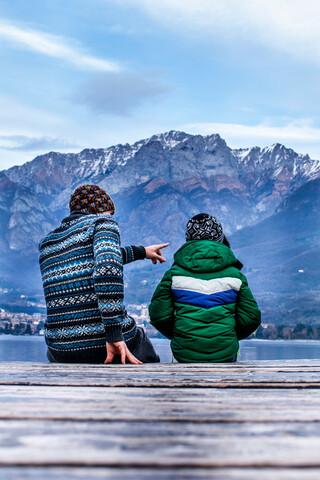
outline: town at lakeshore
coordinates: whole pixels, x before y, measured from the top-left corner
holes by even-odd
[[[0,335],[44,335],[44,324],[46,320],[46,315],[38,312],[34,313],[12,312],[9,311],[0,307]],[[162,335],[153,328],[150,323],[147,304],[143,304],[137,305],[133,304],[127,306],[128,313],[136,320],[137,324],[143,327],[149,336],[162,338]],[[45,305],[38,304],[34,307],[42,308]]]
[[[44,324],[46,319],[46,315],[38,312],[34,313],[13,312],[0,308],[0,335],[44,335]],[[262,324],[249,338],[277,340],[275,339],[291,340],[300,339],[320,340],[320,326],[310,326],[300,322],[296,326],[267,324]],[[127,308],[128,313],[135,319],[138,325],[142,326],[150,337],[155,337],[162,338],[164,337],[151,326],[149,317],[147,304],[129,304]]]

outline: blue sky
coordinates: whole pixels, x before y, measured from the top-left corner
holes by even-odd
[[[312,158],[320,159],[320,91],[319,87],[320,61],[320,2],[315,0],[172,0],[16,0],[2,0],[0,6],[0,169],[22,163],[51,150],[67,152],[93,147],[107,147],[117,143],[132,142],[172,129],[204,134],[219,133],[231,147],[264,146],[279,142],[302,153],[309,153]]]

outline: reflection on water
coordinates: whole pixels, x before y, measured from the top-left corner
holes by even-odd
[[[310,341],[306,340],[300,341],[289,341],[255,340],[244,340],[240,342],[240,356],[238,356],[238,361],[257,360],[273,360],[308,359],[320,359],[320,341]],[[169,340],[153,339],[153,343],[159,355],[162,362],[172,362],[172,354],[170,348]]]
[[[22,336],[0,335],[0,361],[13,361],[36,362],[47,362],[45,341],[43,336]]]
[[[244,340],[240,342],[240,361],[253,360],[318,359],[320,358],[320,341],[301,340],[297,341],[290,341],[252,340]],[[22,336],[0,335],[0,361],[47,362],[46,353],[46,347],[44,337],[38,336]],[[165,339],[151,339],[162,362],[172,362],[172,355],[169,341]]]
[[[289,341],[277,340],[244,340],[240,342],[240,360],[274,360],[305,359],[320,359],[320,341],[302,340]]]

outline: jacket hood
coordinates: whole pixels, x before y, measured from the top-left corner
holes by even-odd
[[[187,270],[197,272],[209,272],[221,270],[229,266],[233,265],[238,267],[238,265],[243,266],[237,260],[231,249],[223,244],[218,242],[207,240],[195,240],[183,244],[174,256],[174,262],[181,267]]]

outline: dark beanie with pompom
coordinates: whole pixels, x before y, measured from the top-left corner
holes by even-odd
[[[225,237],[223,231],[221,223],[213,216],[207,214],[201,213],[191,218],[188,222],[186,226],[186,241],[199,240],[210,240],[222,243]]]
[[[82,212],[86,213],[95,214],[103,213],[109,211],[113,215],[115,211],[115,207],[113,202],[111,198],[102,188],[97,185],[80,185],[72,194],[69,203],[70,213],[77,212]]]

